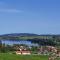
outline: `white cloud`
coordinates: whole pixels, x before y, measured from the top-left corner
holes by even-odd
[[[4,12],[11,13],[21,13],[22,11],[21,10],[13,9],[0,9],[0,12]]]

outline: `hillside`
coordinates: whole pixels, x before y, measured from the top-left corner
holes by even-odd
[[[41,39],[58,39],[56,38],[60,39],[60,35],[41,35],[29,33],[11,33],[13,34],[8,34],[0,35],[0,40],[5,39],[16,39],[14,40],[19,39],[24,39],[22,40],[29,39],[36,39],[34,38]]]
[[[34,43],[38,43],[42,45],[59,45],[60,47],[60,35],[40,35],[36,34],[24,33],[14,33],[12,34],[8,34],[0,35],[0,40],[29,40],[33,42]]]

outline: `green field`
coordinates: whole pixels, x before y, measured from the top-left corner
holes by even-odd
[[[0,53],[0,60],[48,60],[48,57],[47,56],[43,56],[33,55],[19,55],[11,54],[7,54],[3,53],[5,54],[1,53],[3,54]]]

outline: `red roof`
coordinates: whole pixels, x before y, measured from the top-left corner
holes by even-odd
[[[32,53],[29,51],[15,51],[18,53]]]

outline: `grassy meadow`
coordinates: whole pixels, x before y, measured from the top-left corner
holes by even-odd
[[[48,57],[46,56],[34,55],[20,55],[10,54],[4,53],[0,53],[0,60],[48,60]]]

